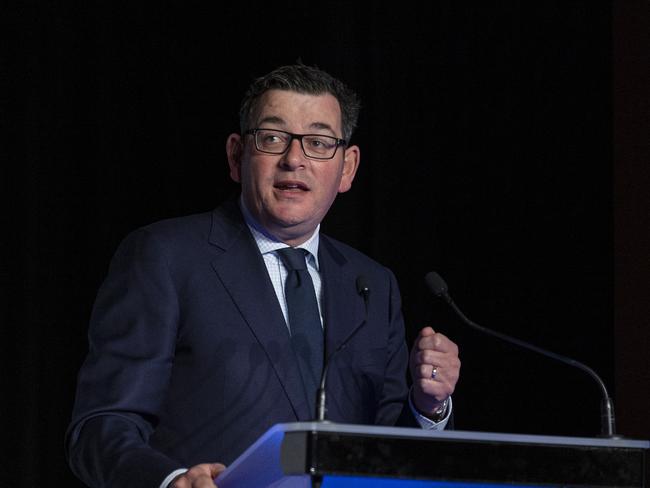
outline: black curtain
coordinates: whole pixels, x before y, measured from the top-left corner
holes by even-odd
[[[5,300],[3,319],[3,420],[10,420],[13,434],[5,443],[2,478],[15,480],[6,486],[41,486],[56,481],[79,487],[65,464],[62,444],[73,401],[76,374],[87,349],[86,330],[92,303],[118,242],[133,228],[164,218],[210,210],[239,189],[229,180],[224,148],[227,135],[238,130],[237,107],[249,81],[279,65],[299,61],[318,66],[347,81],[360,94],[363,105],[360,126],[352,141],[362,148],[361,168],[351,192],[341,195],[323,225],[324,231],[358,248],[393,269],[401,285],[409,342],[423,325],[431,325],[459,343],[463,367],[454,400],[457,429],[560,435],[598,435],[600,393],[593,380],[579,371],[469,331],[425,290],[423,276],[432,269],[445,277],[457,302],[474,321],[585,362],[600,373],[614,394],[614,270],[612,160],[612,25],[610,2],[492,2],[471,4],[448,1],[378,6],[354,2],[235,4],[171,1],[148,6],[139,2],[26,2],[6,8],[5,105],[12,117],[5,119],[3,242],[9,246],[3,257]]]

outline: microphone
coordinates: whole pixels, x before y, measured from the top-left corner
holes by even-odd
[[[356,284],[357,292],[363,296],[366,309],[366,315],[367,311],[370,289],[366,277],[362,275],[357,277]]]
[[[613,403],[601,378],[589,367],[575,360],[541,348],[526,342],[507,335],[484,327],[479,325],[467,318],[454,302],[449,294],[447,285],[443,279],[435,272],[429,272],[425,277],[425,282],[432,293],[446,302],[456,313],[464,323],[475,329],[521,347],[527,349],[569,365],[573,366],[586,372],[598,383],[602,393],[601,416],[601,437],[617,437],[615,433],[615,421],[614,416]]]
[[[368,306],[370,293],[370,289],[366,277],[360,274],[356,280],[356,286],[357,292],[364,298],[365,312],[364,320],[351,331],[348,335],[326,359],[321,377],[319,389],[317,391],[317,422],[329,422],[325,419],[326,413],[326,381],[328,369],[333,357],[341,350],[345,347],[355,334],[366,324],[368,316]]]

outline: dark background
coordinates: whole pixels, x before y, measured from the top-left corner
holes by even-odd
[[[582,372],[470,331],[428,294],[422,277],[432,269],[446,278],[456,302],[475,321],[588,364],[601,375],[615,400],[621,435],[650,439],[648,296],[649,257],[648,16],[649,3],[584,1],[467,3],[448,1],[380,7],[344,2],[228,5],[209,2],[85,2],[51,3],[27,2],[4,8],[3,29],[7,38],[2,80],[3,184],[3,287],[5,296],[2,320],[2,418],[6,426],[1,485],[29,487],[57,483],[80,487],[64,463],[63,435],[72,407],[76,374],[85,354],[87,322],[95,295],[118,243],[132,229],[163,218],[210,210],[238,189],[229,179],[224,147],[228,133],[238,131],[237,108],[249,81],[277,66],[301,60],[339,76],[359,92],[363,104],[360,126],[352,141],[362,149],[362,166],[351,192],[340,196],[322,227],[326,232],[353,245],[393,269],[401,285],[409,342],[423,325],[430,324],[459,343],[463,367],[455,395],[456,429],[575,436],[598,436],[600,393],[594,381]]]

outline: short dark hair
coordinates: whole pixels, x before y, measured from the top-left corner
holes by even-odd
[[[360,102],[355,92],[343,83],[329,74],[317,68],[301,64],[294,64],[280,67],[261,77],[254,80],[248,89],[242,101],[239,112],[241,134],[245,133],[253,122],[252,118],[258,107],[259,100],[264,93],[273,89],[292,91],[305,94],[319,95],[328,93],[332,95],[338,100],[341,110],[343,139],[349,141],[356,127],[360,108]]]

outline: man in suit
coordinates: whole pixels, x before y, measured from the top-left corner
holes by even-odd
[[[348,144],[358,116],[359,104],[354,92],[320,69],[298,65],[281,67],[253,82],[241,106],[241,133],[229,135],[226,146],[231,177],[242,185],[241,197],[208,213],[159,222],[135,231],[124,240],[117,251],[94,308],[89,331],[90,351],[80,372],[75,407],[65,443],[72,470],[89,486],[152,487],[214,487],[213,478],[273,424],[314,419],[315,385],[307,379],[303,351],[318,361],[316,377],[332,353],[328,376],[328,419],[339,422],[444,428],[451,412],[450,397],[459,375],[458,349],[451,340],[427,327],[421,331],[409,356],[405,343],[399,291],[393,273],[361,253],[318,232],[320,224],[338,194],[350,189],[360,161],[359,147]],[[291,270],[283,257],[283,248],[301,248],[318,324],[310,333],[322,346],[305,348],[296,341],[298,327],[286,287]],[[409,366],[414,384],[408,389],[405,374]]]

